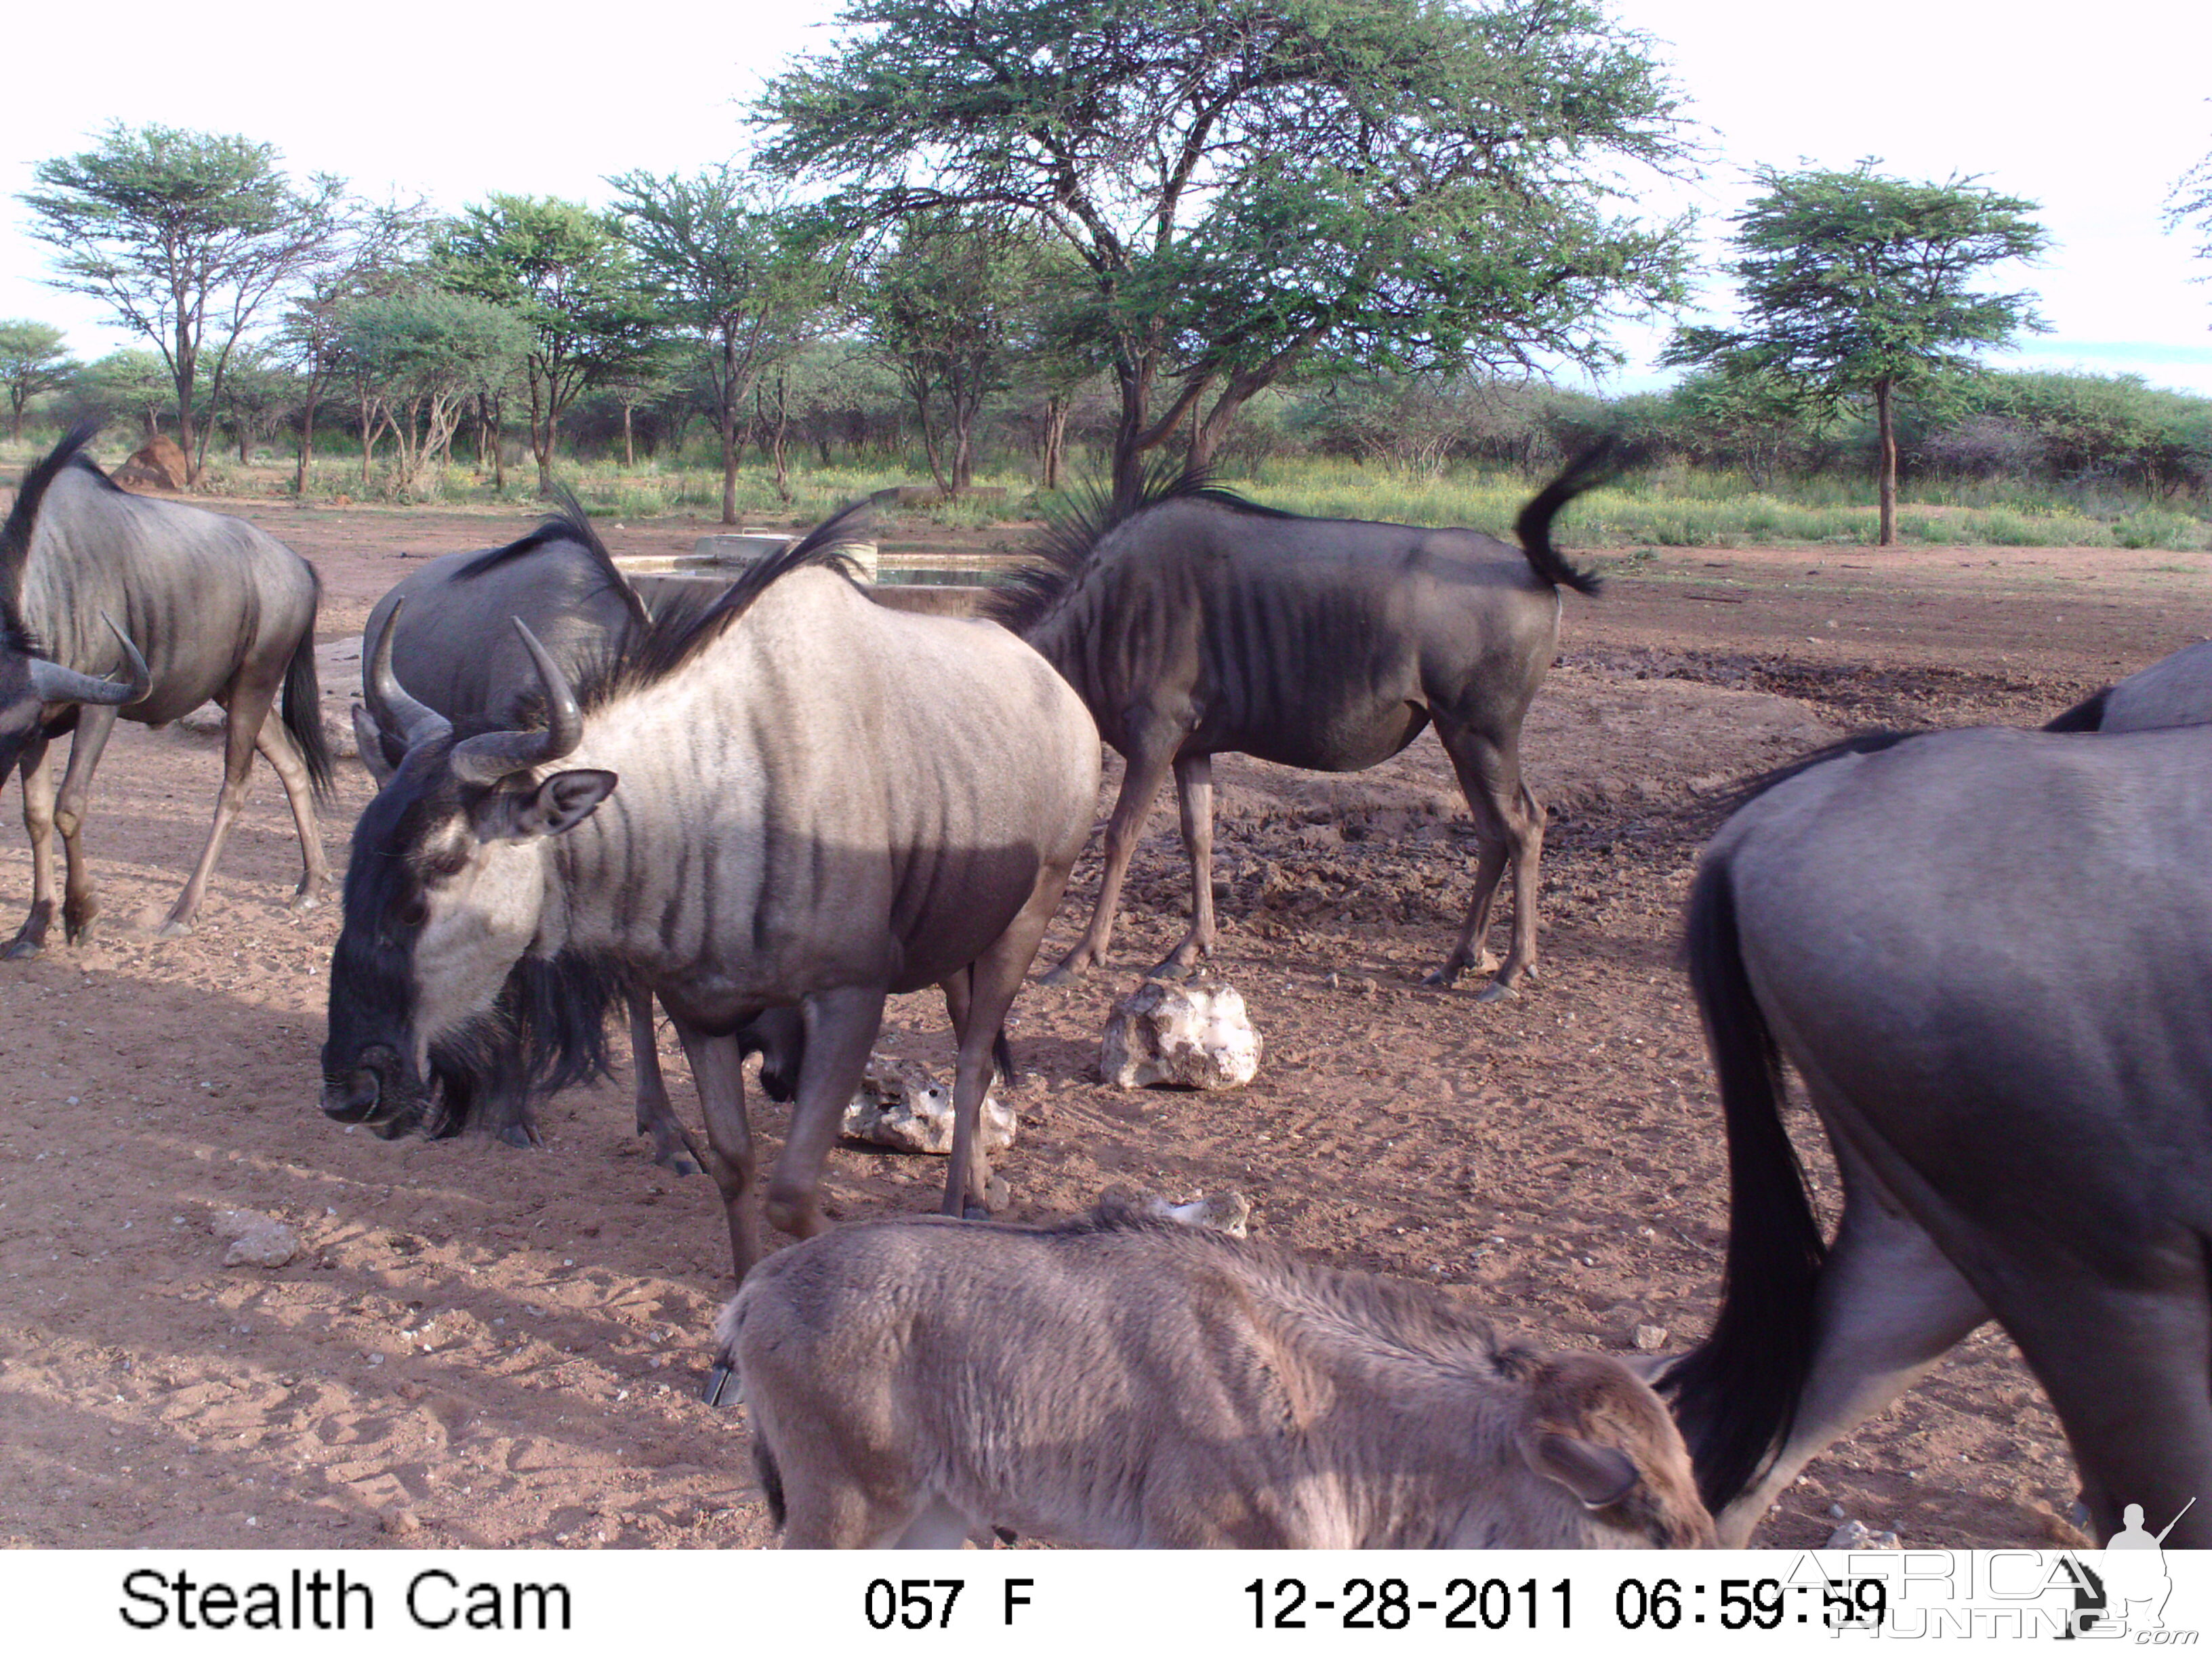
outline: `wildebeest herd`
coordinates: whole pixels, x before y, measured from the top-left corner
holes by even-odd
[[[1191,930],[1156,972],[1195,972],[1212,945],[1208,757],[1231,749],[1337,771],[1374,764],[1435,720],[1476,818],[1476,893],[1440,978],[1481,964],[1492,891],[1515,866],[1515,936],[1491,994],[1533,976],[1540,811],[1518,776],[1518,730],[1554,650],[1559,588],[1595,586],[1551,546],[1551,520],[1607,465],[1590,457],[1530,502],[1515,547],[1470,533],[1291,518],[1188,478],[1062,525],[993,620],[946,621],[878,607],[837,568],[844,514],[720,592],[647,610],[574,505],[516,543],[426,565],[376,609],[365,637],[361,752],[383,787],[356,827],[331,987],[323,1109],[388,1134],[481,1130],[527,1142],[535,1098],[606,1068],[608,1016],[626,1015],[635,1048],[640,1127],[670,1168],[705,1167],[721,1191],[741,1289],[718,1327],[771,1502],[793,1543],[945,1543],[999,1529],[1102,1544],[1740,1545],[1799,1470],[1992,1317],[2014,1338],[2065,1426],[2094,1529],[2183,1510],[2212,1468],[2204,1180],[2212,997],[2212,649],[2182,653],[2033,731],[1872,734],[1755,781],[1707,852],[1689,908],[1689,971],[1717,1070],[1733,1177],[1724,1290],[1710,1337],[1691,1352],[1638,1360],[1511,1346],[1441,1289],[1327,1269],[1113,1203],[1054,1229],[994,1223],[976,1121],[1012,1003],[1091,828],[1102,733],[1128,761],[1097,915],[1063,970],[1103,961],[1121,868],[1157,787],[1174,768],[1194,880]],[[40,951],[55,902],[47,838],[64,832],[69,937],[94,924],[82,834],[91,769],[116,717],[160,723],[213,696],[228,712],[225,785],[208,847],[169,923],[189,927],[258,745],[287,785],[305,848],[301,900],[323,884],[311,792],[330,776],[313,680],[313,573],[240,521],[117,490],[87,458],[81,430],[27,471],[0,544],[0,744],[23,776],[34,905],[9,954]],[[960,1042],[946,1216],[823,1224],[814,1188],[891,992],[940,985]],[[763,1258],[741,1065],[760,1050],[767,1089],[796,1101],[766,1218],[807,1241]],[[1842,1220],[1824,1242],[1779,1114],[1787,1063],[1802,1078],[1843,1176]],[[703,1144],[680,1124],[652,1057],[655,999],[683,1041],[705,1113]],[[58,799],[46,749],[76,733]],[[1107,1469],[1130,1502],[1067,1471]],[[2203,1544],[2193,1509],[2168,1541]]]

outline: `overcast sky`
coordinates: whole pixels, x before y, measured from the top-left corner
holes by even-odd
[[[559,8],[472,6],[389,0],[375,7],[180,12],[167,1],[112,0],[88,15],[47,5],[19,10],[8,30],[9,84],[0,117],[0,313],[62,324],[80,356],[97,356],[128,342],[99,307],[43,285],[46,249],[28,238],[20,202],[37,161],[82,149],[112,119],[233,132],[277,145],[293,172],[332,171],[368,193],[420,192],[449,210],[494,190],[605,199],[605,173],[688,169],[736,154],[746,142],[739,106],[787,56],[823,43],[829,0],[669,0],[637,9],[593,7],[568,28]],[[1988,186],[2037,202],[2057,245],[2039,264],[2004,273],[2004,286],[2033,289],[2051,327],[2007,364],[2139,374],[2153,383],[2212,395],[2210,265],[2187,257],[2192,240],[2161,230],[2159,210],[2175,179],[2212,148],[2212,9],[2204,0],[2122,0],[2061,12],[1942,0],[1857,0],[1836,7],[1728,0],[1606,0],[1614,15],[1654,37],[1716,157],[1696,185],[1652,188],[1652,210],[1698,207],[1714,264],[1753,164],[1847,166],[1865,155],[1912,179],[1979,173]],[[1629,361],[1614,389],[1649,386],[1663,325],[1620,333]],[[1724,314],[1728,290],[1716,283],[1711,304]]]

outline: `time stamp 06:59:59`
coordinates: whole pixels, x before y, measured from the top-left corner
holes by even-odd
[[[1417,1596],[1405,1579],[1349,1577],[1334,1595],[1316,1595],[1300,1578],[1255,1579],[1247,1584],[1255,1628],[1299,1629],[1326,1623],[1346,1629],[1401,1629],[1434,1624],[1447,1629],[1571,1629],[1574,1586],[1565,1578],[1543,1588],[1534,1578],[1516,1583],[1462,1577],[1449,1579],[1435,1596]],[[1612,1610],[1618,1628],[1673,1630],[1685,1624],[1765,1631],[1816,1622],[1832,1628],[1874,1628],[1887,1613],[1887,1585],[1879,1578],[1826,1580],[1819,1583],[1788,1583],[1775,1579],[1721,1579],[1710,1583],[1629,1577],[1616,1585]]]

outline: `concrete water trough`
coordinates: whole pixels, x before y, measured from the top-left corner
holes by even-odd
[[[994,571],[927,555],[910,562],[884,563],[875,543],[856,541],[841,548],[857,565],[863,588],[878,603],[896,609],[957,616],[975,615],[992,586]],[[699,537],[690,554],[617,556],[616,562],[651,607],[677,592],[694,591],[702,585],[726,586],[758,560],[781,551],[795,538],[778,532],[748,529]]]

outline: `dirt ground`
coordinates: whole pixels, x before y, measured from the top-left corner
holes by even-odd
[[[632,1134],[626,1076],[546,1109],[548,1150],[379,1139],[332,1126],[316,1104],[334,908],[286,909],[299,859],[280,792],[264,773],[191,938],[159,943],[146,932],[197,856],[220,768],[211,738],[122,726],[102,767],[89,834],[106,906],[98,941],[0,972],[0,1540],[20,1546],[757,1546],[770,1540],[737,1413],[696,1400],[728,1264],[712,1187],[656,1170]],[[2160,552],[1830,548],[1611,553],[1606,596],[1568,602],[1563,653],[1526,732],[1528,769],[1553,817],[1545,865],[1545,976],[1520,1000],[1487,1006],[1418,983],[1448,948],[1473,866],[1464,811],[1432,736],[1372,773],[1325,778],[1230,758],[1218,767],[1224,931],[1216,967],[1246,998],[1267,1047],[1260,1079],[1228,1096],[1117,1091],[1094,1080],[1107,1010],[1178,937],[1186,892],[1170,810],[1155,814],[1109,971],[1017,1003],[1022,1140],[1001,1162],[1019,1218],[1060,1218],[1113,1184],[1247,1194],[1259,1231],[1331,1262],[1428,1279],[1558,1345],[1624,1348],[1639,1323],[1692,1342],[1711,1315],[1723,1242],[1725,1167],[1717,1109],[1677,954],[1678,914],[1712,799],[1728,781],[1858,725],[2033,722],[2212,629],[2212,556]],[[1760,1535],[1776,1547],[1823,1543],[1843,1513],[1923,1546],[2064,1541],[2074,1482],[2053,1417],[2007,1341],[1985,1330],[1891,1411],[1816,1462]],[[321,637],[343,640],[413,558],[505,539],[520,524],[478,514],[296,509],[240,507],[319,564],[327,589]],[[827,1176],[834,1214],[927,1210],[939,1195],[941,1163],[841,1146]],[[282,1218],[307,1247],[282,1269],[227,1267],[211,1219],[237,1206]],[[951,1046],[934,995],[895,1000],[884,1048],[943,1067]],[[7,931],[27,902],[30,869],[9,802],[0,866]],[[323,835],[337,866],[370,781],[349,761]],[[704,526],[608,526],[617,551],[684,548]],[[1097,887],[1096,846],[1045,948],[1066,950]],[[1011,532],[908,539],[988,553]]]

